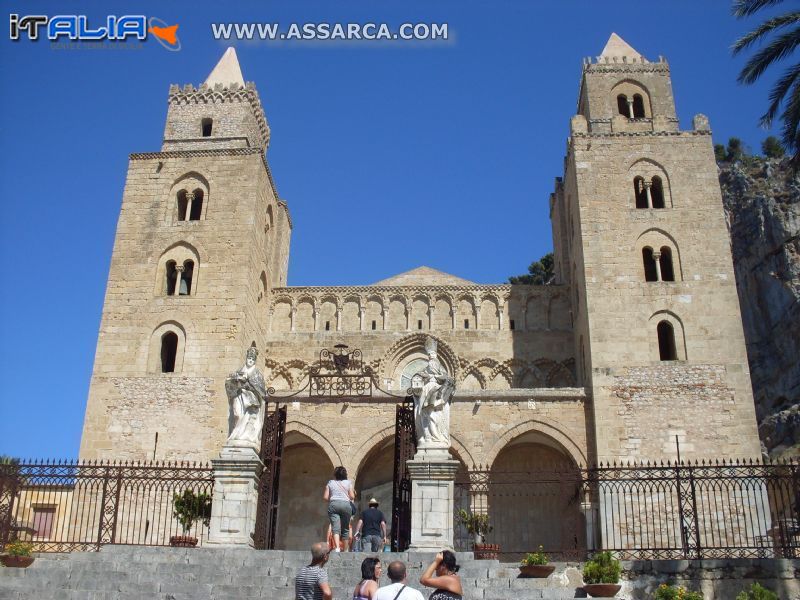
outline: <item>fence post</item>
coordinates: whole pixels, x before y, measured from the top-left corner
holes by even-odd
[[[13,522],[14,502],[16,496],[19,479],[19,465],[14,464],[0,466],[3,470],[2,476],[0,476],[0,548],[10,541],[11,527]]]

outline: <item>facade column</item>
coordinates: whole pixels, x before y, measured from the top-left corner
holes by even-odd
[[[457,313],[456,306],[455,304],[451,306],[451,311],[452,329],[455,330],[456,328],[456,323]]]
[[[406,305],[406,331],[410,331],[411,329],[411,323],[412,311],[410,306]]]
[[[190,218],[192,205],[194,201],[194,192],[186,192],[186,211],[184,216],[184,220],[188,221]]]
[[[627,100],[628,110],[628,117],[631,119],[635,118],[634,117],[633,102],[632,98]]]
[[[434,326],[435,310],[435,306],[431,305],[429,308],[429,313],[428,311],[429,319],[429,330],[433,330]]]
[[[274,306],[272,306],[269,310],[268,315],[267,330],[268,332],[272,332],[272,328],[274,315]]]
[[[386,330],[387,317],[388,309],[385,303],[382,307],[381,313],[382,317],[382,324],[381,328],[382,330]]]
[[[647,203],[647,208],[650,209],[654,206],[653,205],[651,191],[652,181],[644,181],[643,184],[645,190]]]
[[[661,272],[660,259],[661,254],[660,251],[653,251],[652,256],[655,263],[656,279],[658,282],[662,281],[662,276]]]
[[[499,330],[503,330],[504,328],[504,320],[505,322],[504,315],[505,305],[503,304],[499,304],[498,307],[498,312]]]
[[[362,306],[360,307],[359,308],[359,323],[360,331],[364,331],[365,329],[365,322],[366,308]]]
[[[342,327],[342,309],[341,307],[337,307],[336,314],[336,329],[337,331],[341,331]]]
[[[296,329],[296,314],[297,310],[295,306],[291,306],[290,317],[290,329],[293,333]]]
[[[318,308],[314,307],[313,312],[313,330],[318,332],[319,328],[319,314],[320,310]]]

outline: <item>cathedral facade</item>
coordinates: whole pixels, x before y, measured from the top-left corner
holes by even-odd
[[[216,457],[229,432],[229,411],[224,382],[252,345],[259,349],[259,366],[287,409],[277,541],[280,547],[304,549],[324,522],[322,487],[335,466],[345,465],[361,496],[391,503],[396,405],[423,362],[427,336],[437,339],[440,361],[457,382],[451,413],[452,454],[467,469],[476,464],[503,471],[532,472],[544,466],[674,459],[679,445],[682,458],[759,457],[760,447],[731,254],[707,117],[696,115],[691,130],[680,131],[667,61],[649,62],[614,33],[599,57],[584,61],[576,115],[572,117],[564,172],[549,199],[556,272],[550,285],[480,285],[424,266],[365,286],[295,287],[286,286],[292,223],[288,204],[278,194],[266,156],[271,132],[255,85],[245,83],[234,51],[229,49],[202,86],[172,86],[161,151],[131,155],[116,236],[80,450],[81,459],[206,460]],[[321,351],[340,344],[359,349],[376,385],[369,397],[314,397],[306,391]],[[307,516],[319,513],[319,524],[310,525]]]

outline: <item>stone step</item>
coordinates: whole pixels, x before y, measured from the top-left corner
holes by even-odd
[[[258,551],[246,549],[195,548],[191,549],[128,547],[108,547],[99,552],[40,555],[29,569],[0,569],[0,600],[36,599],[41,600],[81,598],[91,600],[150,598],[161,600],[235,599],[294,600],[294,577],[299,567],[308,563],[308,552]],[[566,600],[585,596],[580,589],[579,565],[575,563],[559,563],[553,575],[544,579],[521,579],[516,565],[475,559],[471,554],[458,554],[466,600]],[[332,554],[327,567],[331,584],[337,599],[349,599],[360,576],[360,565],[367,553]],[[385,564],[397,559],[407,562],[410,586],[421,590],[426,597],[430,593],[417,583],[423,570],[433,558],[433,553],[382,553],[378,555]]]

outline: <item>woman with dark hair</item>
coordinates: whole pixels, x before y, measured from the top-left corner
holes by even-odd
[[[434,560],[427,568],[420,579],[420,583],[427,587],[435,588],[428,600],[462,600],[463,591],[460,578],[457,574],[460,567],[456,562],[455,554],[447,549],[436,555]]]
[[[353,515],[353,510],[351,502],[355,497],[352,484],[347,478],[347,470],[342,466],[337,466],[334,471],[334,478],[328,481],[324,491],[323,498],[328,504],[328,513],[334,540],[334,552],[340,552],[340,539],[345,542],[349,539],[350,521]]]
[[[374,600],[379,586],[377,582],[380,578],[382,570],[380,559],[374,557],[370,557],[363,560],[361,567],[361,574],[362,578],[355,588],[353,594],[352,600]]]

